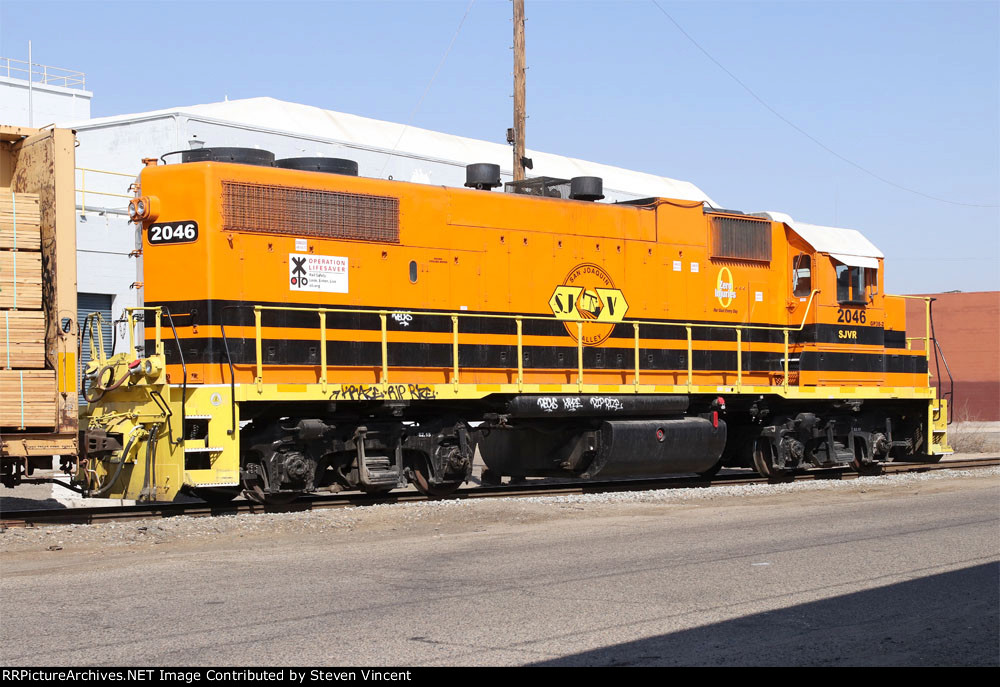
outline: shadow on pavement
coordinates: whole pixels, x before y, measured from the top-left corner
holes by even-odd
[[[1000,563],[994,562],[873,589],[585,652],[535,664],[549,666],[687,666],[742,666],[751,665],[786,666],[1000,666]]]
[[[10,496],[0,497],[0,512],[19,510],[65,509],[67,506],[53,498],[40,499],[34,498],[22,498]]]

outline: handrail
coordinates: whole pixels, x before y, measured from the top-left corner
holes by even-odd
[[[516,324],[517,347],[517,382],[519,392],[524,387],[524,361],[523,322],[527,320],[552,322],[554,318],[535,315],[517,315],[459,312],[440,312],[404,310],[370,310],[355,308],[273,306],[253,305],[254,319],[255,341],[255,373],[254,382],[259,392],[263,389],[262,316],[264,311],[308,312],[317,314],[320,319],[320,384],[324,392],[329,382],[327,348],[327,313],[337,313],[379,315],[380,323],[381,349],[381,385],[387,388],[389,371],[387,322],[389,314],[404,314],[449,317],[452,323],[452,381],[457,390],[460,377],[459,352],[459,318],[466,317],[512,320]],[[743,384],[742,352],[743,348],[743,330],[783,331],[783,373],[782,385],[786,391],[789,385],[789,333],[803,331],[815,297],[821,290],[814,290],[811,294],[799,326],[787,327],[717,323],[680,323],[644,320],[624,320],[618,324],[632,325],[635,357],[633,385],[638,389],[641,375],[640,352],[640,325],[685,327],[687,349],[687,385],[689,390],[694,389],[693,344],[693,328],[718,328],[735,330],[737,351],[737,390],[742,390]],[[130,348],[135,349],[135,311],[151,311],[155,313],[155,343],[157,355],[164,355],[161,327],[162,306],[126,308],[129,324]],[[567,323],[575,322],[577,331],[577,387],[582,390],[584,381],[582,324],[594,321],[581,318],[564,318],[555,321]]]
[[[107,364],[107,360],[103,340],[103,327],[104,323],[102,314],[98,311],[90,313],[86,317],[82,328],[81,337],[81,346],[84,339],[88,341],[91,361],[97,361],[100,368]],[[94,330],[96,324],[97,330],[96,344]]]
[[[928,364],[928,387],[932,386],[931,381],[931,367],[930,363],[931,355],[931,340],[934,339],[936,344],[936,340],[932,335],[931,303],[935,298],[927,296],[915,296],[886,294],[887,297],[915,300],[920,300],[925,302],[925,335],[922,337],[906,337],[907,350],[912,350],[910,343],[912,341],[923,340],[925,354]]]
[[[87,172],[127,178],[134,180],[137,175],[100,169],[84,167],[76,167],[75,170],[80,172],[80,187],[75,189],[76,192],[81,194],[81,199],[80,208],[82,213],[86,212],[86,194],[114,197],[117,198],[132,199],[134,196],[130,194],[124,194],[102,191],[92,190],[88,190],[86,186],[86,176]]]
[[[475,313],[464,311],[457,312],[445,311],[428,311],[401,309],[377,309],[308,307],[252,305],[248,307],[261,312],[266,310],[296,312],[362,314],[388,316],[392,314],[409,314],[444,317],[474,317],[481,318],[532,321],[595,323],[593,319],[579,318],[563,318],[555,319],[551,316],[533,315],[514,315],[491,313]],[[815,295],[821,292],[818,288],[812,292],[800,325],[792,327],[735,324],[723,323],[666,322],[649,320],[626,319],[614,324],[632,324],[660,326],[739,329],[798,332],[803,330]]]
[[[320,383],[324,391],[329,383],[326,346],[327,342],[326,313],[339,313],[378,315],[380,320],[381,350],[381,385],[388,385],[388,339],[387,320],[389,315],[400,313],[451,318],[452,324],[452,381],[457,389],[461,372],[458,358],[459,318],[471,316],[515,321],[517,341],[517,382],[519,390],[523,389],[524,381],[523,321],[554,321],[551,317],[532,315],[518,315],[454,312],[368,310],[355,308],[272,306],[254,305],[254,311],[255,349],[255,375],[254,382],[259,390],[263,388],[262,315],[265,310],[317,313],[320,318]],[[743,330],[783,331],[784,372],[782,384],[787,391],[789,374],[789,333],[803,331],[815,297],[820,291],[815,289],[811,294],[800,325],[793,327],[784,327],[719,323],[669,323],[646,320],[624,320],[619,324],[632,325],[635,356],[633,385],[638,389],[641,374],[640,353],[640,325],[685,327],[687,350],[687,387],[693,389],[693,328],[714,328],[736,330],[737,362],[737,389],[742,389],[743,381],[742,355],[743,345]],[[162,356],[164,352],[161,327],[162,306],[148,307],[130,307],[125,309],[129,320],[129,340],[131,349],[135,349],[135,313],[141,311],[155,312],[155,339],[156,353]],[[584,376],[582,326],[586,323],[594,321],[581,318],[565,318],[556,321],[576,323],[577,333],[577,385],[582,391]]]
[[[321,374],[319,380],[324,391],[329,382],[326,348],[327,339],[326,314],[333,313],[379,315],[380,323],[381,349],[381,371],[380,382],[384,389],[388,384],[388,335],[387,322],[389,314],[402,314],[449,317],[452,323],[452,381],[457,390],[460,376],[459,355],[459,318],[466,317],[511,320],[516,323],[517,349],[517,382],[519,391],[524,387],[523,349],[523,321],[554,321],[551,317],[532,315],[517,315],[459,312],[442,312],[403,310],[370,310],[355,308],[275,306],[253,305],[256,357],[255,365],[256,372],[254,381],[259,392],[263,387],[262,330],[262,315],[264,311],[301,312],[317,313],[320,317]],[[737,389],[742,391],[743,381],[742,352],[743,348],[743,330],[782,331],[784,363],[783,387],[787,390],[789,373],[789,333],[803,331],[815,297],[821,291],[817,289],[811,292],[801,323],[796,327],[785,327],[720,323],[669,323],[647,320],[623,320],[618,324],[633,325],[635,358],[635,373],[633,384],[638,388],[641,371],[640,360],[640,325],[685,327],[687,346],[687,387],[693,389],[693,328],[718,328],[735,330],[737,350]],[[582,330],[583,324],[594,321],[582,318],[561,318],[555,321],[577,324],[577,388],[582,390],[584,382],[583,343]]]
[[[155,313],[155,353],[158,355],[164,355],[164,350],[161,336],[162,310],[161,306],[134,306],[130,307],[126,307],[125,311],[129,320],[129,338],[130,350],[135,350],[136,347],[134,334],[137,322],[134,318],[134,313],[138,311],[151,311]]]
[[[86,171],[105,174],[124,177],[126,178],[135,179],[137,175],[134,173],[126,173],[87,167],[75,167],[76,170],[82,171]]]
[[[170,326],[182,369],[181,414],[181,427],[180,436],[174,440],[168,419],[169,442],[173,445],[179,445],[183,443],[186,429],[186,404],[188,373],[182,348],[170,310],[163,306],[135,306],[124,308],[129,319],[130,343],[131,348],[135,350],[134,337],[135,322],[134,317],[134,311],[153,311],[155,315],[155,340],[156,354],[165,358],[164,346],[161,335],[162,314],[165,312]]]
[[[67,88],[79,88],[85,90],[85,76],[84,72],[6,57],[0,57],[0,76],[4,75],[8,78],[22,79],[33,83],[60,86]],[[35,80],[35,76],[42,77]]]
[[[939,388],[940,394],[948,400],[948,408],[947,425],[952,424],[954,408],[954,380],[948,364],[943,350],[935,338],[934,342],[937,350],[940,355],[949,379],[949,391],[946,392]],[[943,379],[940,378],[940,372],[938,372],[939,380],[939,384],[943,384]]]

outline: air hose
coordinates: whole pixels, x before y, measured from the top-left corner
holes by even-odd
[[[130,377],[133,369],[139,364],[139,359],[129,365],[129,369],[123,374],[121,378],[106,387],[101,387],[100,381],[106,373],[110,372],[113,376],[114,366],[107,365],[99,370],[93,378],[93,385],[88,388],[86,376],[83,381],[84,387],[83,392],[84,398],[90,403],[95,403],[99,401],[105,393],[116,390]],[[93,392],[97,392],[96,396]]]
[[[126,458],[134,443],[137,435],[133,434],[129,439],[125,447],[122,452],[113,477],[108,480],[105,485],[95,490],[86,489],[81,492],[85,497],[89,498],[100,497],[107,493],[119,478],[126,462]]]

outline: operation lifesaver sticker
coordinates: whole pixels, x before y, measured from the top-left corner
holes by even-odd
[[[347,257],[291,253],[289,257],[289,288],[293,291],[311,291],[333,293],[348,293],[349,289],[348,261]]]

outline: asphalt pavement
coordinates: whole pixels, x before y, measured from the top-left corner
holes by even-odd
[[[0,631],[0,662],[4,665],[343,665],[366,666],[489,665],[999,665],[1000,479],[989,477],[917,482],[831,492],[814,490],[658,504],[618,504],[551,501],[532,508],[514,503],[439,508],[429,517],[406,518],[403,510],[377,510],[380,526],[366,527],[364,518],[334,532],[311,524],[294,533],[253,532],[122,548],[96,547],[50,551],[17,551],[0,555],[0,592],[4,601]]]

